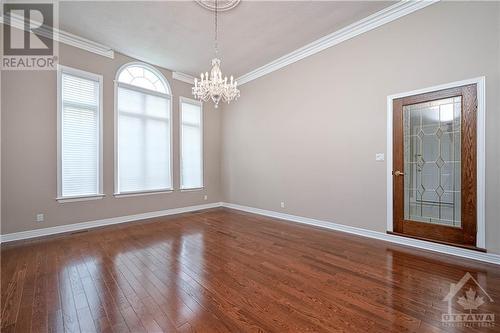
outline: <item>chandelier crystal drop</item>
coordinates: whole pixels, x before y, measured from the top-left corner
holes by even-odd
[[[221,100],[227,103],[237,99],[240,95],[240,91],[237,87],[237,81],[233,80],[233,76],[230,77],[229,82],[227,76],[223,78],[220,66],[221,60],[217,57],[218,47],[218,0],[215,0],[215,36],[214,41],[215,57],[212,61],[212,67],[210,73],[206,72],[205,74],[201,73],[201,79],[195,78],[195,84],[192,90],[194,97],[203,101],[207,101],[211,99],[214,103],[216,109]]]

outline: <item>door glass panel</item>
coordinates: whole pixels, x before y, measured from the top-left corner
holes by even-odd
[[[404,142],[404,217],[407,220],[459,227],[461,227],[461,111],[462,97],[457,97],[403,106]]]

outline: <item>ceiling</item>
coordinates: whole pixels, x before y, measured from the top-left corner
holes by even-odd
[[[119,52],[168,69],[193,75],[208,70],[213,54],[214,14],[193,1],[63,1],[59,3],[60,13],[60,29],[108,46]],[[243,0],[236,8],[219,14],[219,47],[223,72],[232,74],[237,77],[261,66],[302,46],[378,11],[394,3],[385,1],[248,1]]]

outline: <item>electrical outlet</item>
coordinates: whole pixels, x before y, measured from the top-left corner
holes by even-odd
[[[285,208],[285,202],[281,202],[281,208]]]
[[[44,214],[42,213],[40,213],[36,215],[36,222],[43,222],[44,220]]]
[[[205,201],[208,200],[208,195],[204,195],[204,199]]]

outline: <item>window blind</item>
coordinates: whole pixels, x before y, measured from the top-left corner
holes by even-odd
[[[60,174],[59,197],[69,197],[93,195],[99,194],[100,188],[100,99],[100,84],[98,76],[94,79],[76,74],[62,71],[61,76],[60,94],[61,98],[60,117]]]
[[[202,146],[203,142],[202,133],[202,110],[201,106],[198,102],[181,99],[181,189],[186,189],[199,188],[203,187],[203,157]]]
[[[117,88],[118,154],[118,183],[117,189],[118,193],[172,190],[171,167],[171,125],[170,96],[154,92],[148,93],[147,90],[134,88],[120,83]]]

